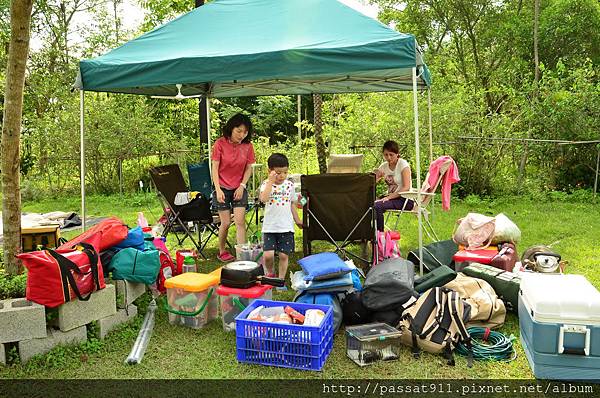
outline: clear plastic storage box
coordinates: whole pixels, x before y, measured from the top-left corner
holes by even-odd
[[[165,280],[165,286],[167,290],[167,304],[166,309],[168,313],[169,322],[174,325],[181,325],[196,329],[202,328],[210,321],[217,318],[218,312],[218,297],[216,291],[219,280],[219,274],[204,274],[189,272]]]
[[[272,300],[272,287],[274,286],[257,284],[255,286],[245,289],[241,289],[228,287],[220,285],[217,289],[217,293],[220,299],[221,315],[223,323],[223,328],[225,332],[235,331],[235,319],[249,304],[258,299],[263,300]]]
[[[380,360],[391,360],[398,359],[401,345],[400,338],[401,332],[391,326],[384,323],[374,323],[349,327],[346,328],[347,350],[347,355],[360,366],[368,365]]]

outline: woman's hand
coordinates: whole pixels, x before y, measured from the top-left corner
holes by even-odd
[[[234,194],[233,199],[236,201],[240,200],[243,196],[244,192],[244,187],[243,187],[240,185],[234,192]]]
[[[222,203],[226,202],[225,201],[224,192],[219,188],[216,189],[216,194],[217,202]]]

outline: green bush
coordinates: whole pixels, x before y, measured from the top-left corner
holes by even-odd
[[[26,274],[23,274],[15,276],[10,276],[6,274],[4,269],[0,267],[0,299],[15,298],[25,297],[26,279]]]

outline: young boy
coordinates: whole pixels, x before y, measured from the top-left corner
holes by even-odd
[[[285,279],[288,266],[289,254],[294,251],[294,223],[302,228],[302,223],[298,215],[295,203],[296,199],[293,183],[287,179],[289,163],[285,155],[278,153],[274,153],[267,160],[269,174],[268,179],[262,183],[260,189],[259,200],[265,204],[265,208],[262,231],[264,244],[265,271],[269,277],[274,275],[274,256],[276,251],[279,255],[279,278]],[[277,290],[288,290],[284,287]]]

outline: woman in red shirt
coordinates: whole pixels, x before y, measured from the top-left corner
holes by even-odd
[[[221,222],[218,235],[219,245],[218,259],[225,262],[235,260],[234,256],[225,249],[227,235],[231,222],[231,212],[233,208],[234,221],[237,227],[236,232],[237,243],[242,244],[246,241],[245,218],[245,213],[248,202],[248,193],[246,189],[246,184],[251,174],[251,164],[255,162],[255,156],[253,147],[250,141],[253,128],[249,117],[242,114],[236,114],[229,119],[223,129],[223,136],[216,141],[213,147],[211,158],[212,162],[212,177],[215,189],[214,198]]]

